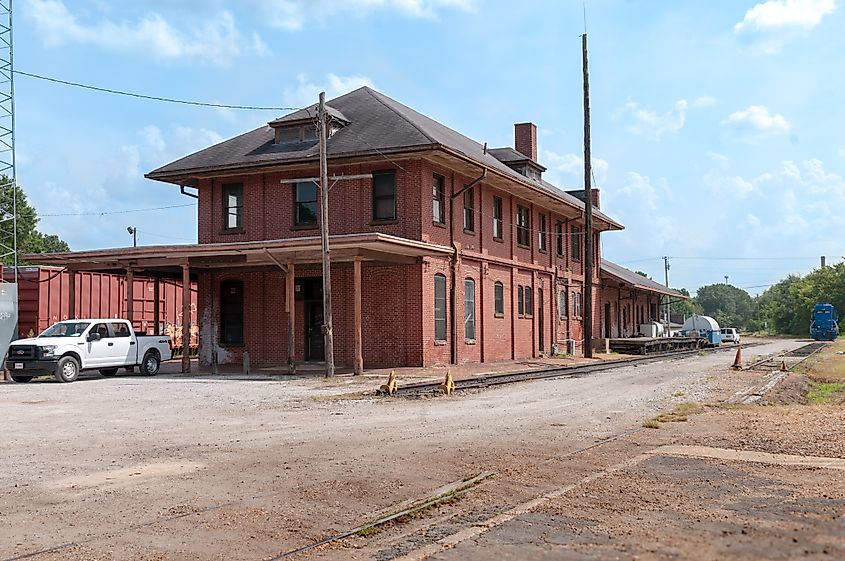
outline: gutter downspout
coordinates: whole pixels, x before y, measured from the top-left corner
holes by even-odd
[[[451,259],[450,307],[450,364],[458,364],[457,326],[456,309],[457,309],[456,298],[456,290],[457,272],[460,262],[461,245],[455,241],[454,223],[455,225],[454,203],[455,199],[487,177],[488,169],[484,167],[480,176],[455,193],[455,174],[452,172],[452,193],[450,197],[450,244],[454,252]]]

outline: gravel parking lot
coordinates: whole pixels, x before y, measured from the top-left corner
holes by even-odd
[[[423,496],[447,482],[457,481],[487,470],[496,475],[440,515],[460,524],[469,515],[481,517],[538,495],[578,476],[610,465],[645,444],[632,437],[583,452],[562,471],[558,459],[609,437],[640,428],[643,419],[680,401],[704,401],[731,394],[753,375],[730,375],[733,353],[720,353],[617,369],[582,378],[531,382],[459,396],[414,400],[374,398],[349,393],[376,386],[372,380],[305,378],[260,381],[178,376],[90,378],[74,383],[0,384],[0,410],[6,423],[1,437],[0,559],[266,559],[353,527],[405,500]],[[406,553],[435,537],[401,536],[431,523],[429,519],[393,527],[370,539],[359,538],[308,554],[318,558],[388,558]],[[801,345],[797,341],[779,340],[753,350],[759,355]]]

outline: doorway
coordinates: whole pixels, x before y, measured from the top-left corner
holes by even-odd
[[[305,360],[321,362],[325,360],[325,338],[323,332],[323,324],[322,277],[311,277],[303,279],[303,294],[305,302]]]
[[[609,303],[605,303],[604,310],[604,325],[605,329],[604,330],[605,338],[611,338],[611,304]]]

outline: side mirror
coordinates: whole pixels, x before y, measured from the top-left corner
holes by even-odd
[[[95,332],[91,332],[90,334],[89,332],[87,339],[89,342],[98,341],[102,338],[101,337],[99,333]]]

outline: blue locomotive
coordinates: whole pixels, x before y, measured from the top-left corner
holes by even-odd
[[[839,335],[838,316],[836,308],[831,303],[819,303],[814,306],[812,313],[810,327],[810,335],[814,340],[832,341]]]

